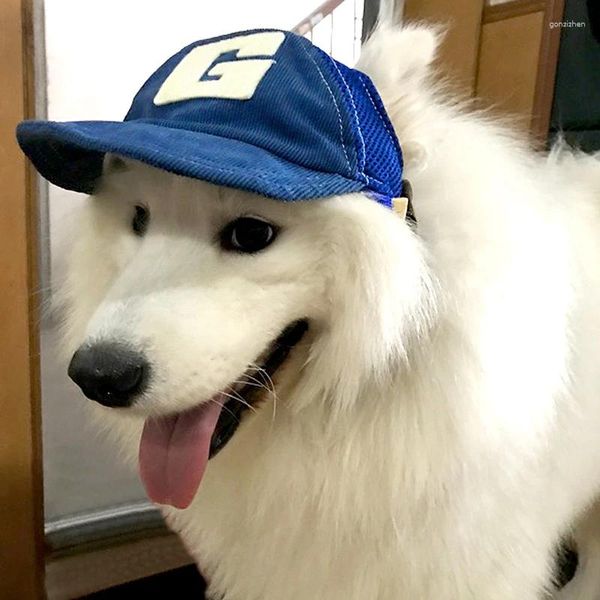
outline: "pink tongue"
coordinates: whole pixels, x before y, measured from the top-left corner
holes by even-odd
[[[220,398],[175,416],[156,418],[148,418],[145,423],[140,443],[139,454],[139,462],[140,474],[148,495],[153,502],[170,505],[179,508],[186,508],[193,500],[206,468],[209,456],[211,438],[221,411]]]

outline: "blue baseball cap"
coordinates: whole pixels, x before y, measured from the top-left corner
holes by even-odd
[[[138,160],[166,171],[287,201],[304,200],[361,191],[389,207],[402,191],[402,156],[400,146],[380,97],[369,77],[332,59],[306,39],[290,32],[275,30],[252,30],[199,41],[187,46],[164,63],[141,87],[123,121],[90,121],[58,122],[33,120],[20,123],[16,133],[21,148],[45,178],[62,188],[92,194],[102,171],[104,154],[110,153]]]

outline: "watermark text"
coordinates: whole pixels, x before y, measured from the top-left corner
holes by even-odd
[[[559,28],[586,28],[586,22],[582,21],[560,21],[552,22],[552,20],[549,24],[550,29]]]

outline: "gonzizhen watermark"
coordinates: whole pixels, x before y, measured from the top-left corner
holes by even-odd
[[[556,22],[550,22],[549,25],[550,29],[557,28],[586,28],[586,22],[582,21],[558,21]]]

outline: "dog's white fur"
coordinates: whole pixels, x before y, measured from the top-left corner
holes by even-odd
[[[283,203],[178,177],[130,161],[125,172],[109,167],[99,195],[89,202],[79,233],[66,288],[69,309],[65,336],[70,352],[86,340],[119,339],[144,348],[153,365],[153,383],[131,414],[94,407],[99,421],[115,434],[129,459],[135,462],[143,416],[194,407],[234,381],[291,320],[308,316],[312,329],[277,378],[275,394],[246,419],[226,448],[211,461],[194,503],[187,510],[163,509],[169,525],[179,534],[209,580],[211,596],[233,600],[540,600],[551,588],[556,546],[591,506],[600,486],[600,161],[559,149],[548,159],[533,154],[519,139],[484,117],[464,112],[442,99],[429,82],[429,66],[436,48],[434,33],[421,28],[380,29],[366,46],[359,67],[371,75],[381,92],[406,154],[406,177],[413,183],[417,229],[361,194],[306,203]],[[218,229],[234,217],[249,213],[261,215],[283,227],[274,246],[252,257],[225,253],[213,242]],[[577,536],[583,566],[561,597],[591,600],[598,597],[598,538],[592,515]],[[133,204],[148,204],[153,218],[147,236],[139,240],[129,229]]]

